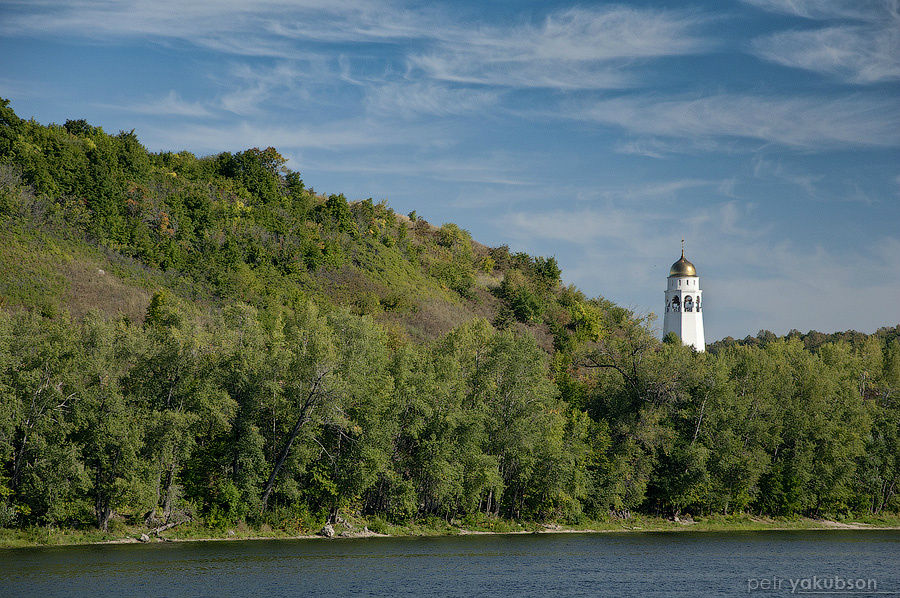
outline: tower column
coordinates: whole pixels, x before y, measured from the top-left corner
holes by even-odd
[[[665,305],[663,334],[674,333],[680,338],[683,344],[688,345],[701,352],[705,351],[705,338],[703,326],[703,308],[702,291],[699,284],[699,278],[693,264],[684,257],[684,243],[682,239],[682,253],[680,259],[671,266],[667,282],[667,288],[665,292]]]

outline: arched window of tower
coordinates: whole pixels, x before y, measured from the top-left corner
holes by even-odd
[[[692,312],[693,310],[693,301],[692,297],[689,295],[685,297],[684,306],[684,311],[687,312]]]
[[[679,311],[679,306],[680,302],[678,296],[674,296],[672,300],[672,309],[675,313]]]

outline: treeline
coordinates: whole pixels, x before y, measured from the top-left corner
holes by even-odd
[[[371,318],[338,309],[324,314],[310,303],[295,311],[260,311],[245,304],[231,305],[215,321],[201,324],[184,317],[162,293],[154,298],[143,325],[91,315],[81,321],[26,312],[0,314],[0,525],[106,526],[114,513],[134,523],[199,518],[215,528],[244,520],[290,528],[308,527],[344,511],[399,521],[431,516],[451,519],[482,515],[573,522],[639,512],[661,515],[724,513],[829,516],[896,511],[900,461],[900,343],[870,338],[860,345],[828,344],[813,355],[796,340],[777,340],[764,348],[737,347],[712,355],[656,341],[641,321],[605,322],[611,333],[588,345],[570,368],[555,366],[530,335],[498,330],[477,319],[426,345],[396,344]]]
[[[293,314],[261,313],[246,304],[227,308],[220,320],[202,327],[186,321],[158,294],[143,325],[91,316],[80,322],[65,318],[49,320],[33,313],[0,314],[0,458],[2,462],[0,525],[78,525],[92,521],[105,529],[113,512],[133,519],[181,517],[186,513],[204,517],[210,526],[229,524],[244,518],[295,526],[346,508],[399,520],[425,515],[452,517],[478,512],[544,519],[576,514],[591,489],[589,477],[595,440],[591,420],[562,403],[548,375],[547,357],[530,338],[493,330],[485,321],[473,321],[427,347],[391,347],[389,337],[369,319],[339,310],[323,315],[310,303]]]
[[[718,342],[705,355],[653,336],[650,322],[610,302],[562,285],[557,261],[479,245],[453,223],[436,228],[414,215],[400,217],[383,204],[315,194],[272,148],[208,156],[147,152],[130,132],[109,135],[81,120],[47,126],[21,119],[0,99],[0,257],[12,245],[40,240],[53,260],[78,261],[65,248],[91,246],[178,281],[156,292],[145,313],[127,317],[108,311],[70,317],[62,294],[55,304],[16,274],[0,280],[0,526],[107,526],[113,517],[162,525],[192,517],[216,528],[240,521],[306,530],[344,511],[389,519],[495,517],[573,522],[642,513],[658,515],[750,513],[781,516],[875,514],[900,511],[900,340],[894,328],[874,334],[760,336]]]
[[[900,324],[892,327],[880,327],[874,334],[870,335],[853,330],[830,333],[824,333],[814,330],[804,333],[792,328],[784,337],[790,340],[799,339],[808,350],[815,351],[827,343],[846,342],[853,344],[860,344],[872,335],[887,342],[900,338]],[[738,346],[764,346],[781,338],[773,332],[768,330],[761,330],[754,336],[749,335],[742,339],[735,339],[729,336],[722,339],[710,345],[708,349],[714,352],[727,347]]]

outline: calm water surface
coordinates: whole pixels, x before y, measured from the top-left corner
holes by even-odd
[[[250,541],[140,544],[0,550],[0,597],[121,596],[197,597],[258,596],[469,596],[486,595],[517,596],[791,596],[793,580],[797,595],[814,595],[815,586],[801,594],[803,578],[809,584],[835,578],[874,580],[878,594],[862,591],[854,596],[900,595],[900,531],[839,531],[773,532],[521,535],[436,538],[381,538],[342,540]],[[765,590],[766,584],[781,583],[780,589]]]

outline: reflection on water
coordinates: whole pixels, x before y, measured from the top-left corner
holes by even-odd
[[[629,534],[557,534],[431,538],[379,538],[346,540],[246,541],[139,544],[0,550],[0,596],[94,596],[101,597],[146,596],[185,597],[350,595],[355,596],[483,595],[548,596],[640,595],[651,596],[788,596],[801,579],[860,578],[875,580],[879,592],[900,592],[900,531],[839,530],[804,532],[667,533]]]

